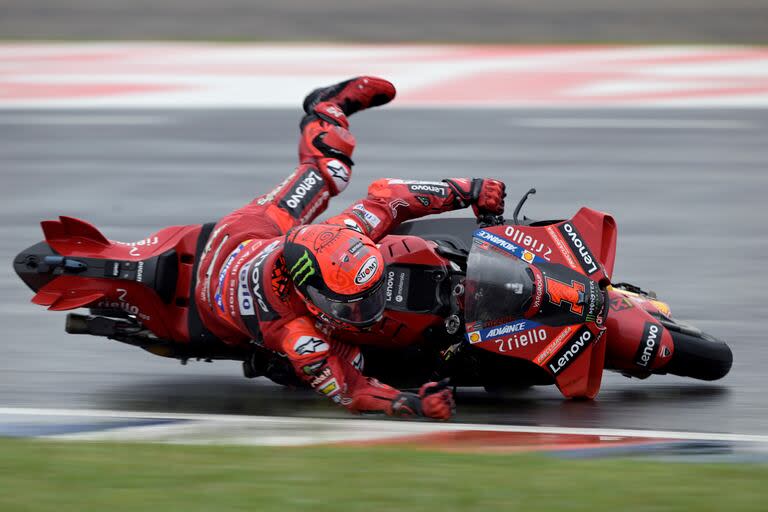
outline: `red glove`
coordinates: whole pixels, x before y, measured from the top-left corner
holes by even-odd
[[[455,405],[451,390],[448,388],[449,384],[449,379],[445,379],[439,382],[430,382],[425,384],[421,387],[418,395],[411,393],[399,393],[392,402],[390,411],[387,413],[393,416],[404,417],[423,416],[441,420],[445,420],[450,419],[455,409]]]
[[[501,181],[489,178],[484,179],[478,178],[473,179],[463,178],[461,179],[448,179],[444,180],[452,189],[460,207],[465,207],[471,205],[476,216],[487,215],[500,215],[504,213],[505,184]]]
[[[455,403],[453,397],[452,392],[449,388],[449,379],[444,379],[439,382],[430,382],[425,384],[420,388],[419,395],[421,401],[422,415],[428,417],[441,420],[449,420],[455,411]]]

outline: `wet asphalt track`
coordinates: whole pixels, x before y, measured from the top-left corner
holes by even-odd
[[[460,390],[458,420],[560,426],[649,428],[750,433],[768,432],[768,399],[765,388],[768,353],[764,345],[768,232],[765,199],[768,188],[768,114],[764,111],[621,110],[451,111],[384,110],[355,117],[352,125],[359,142],[353,184],[332,206],[332,214],[363,193],[369,181],[382,176],[433,178],[489,175],[504,178],[513,197],[534,185],[539,189],[526,212],[537,218],[568,216],[584,204],[613,213],[619,224],[619,244],[615,277],[655,289],[679,317],[731,342],[735,360],[732,373],[720,382],[704,383],[673,377],[654,377],[643,382],[608,373],[598,401],[573,403],[562,399],[554,388],[538,388],[499,400],[477,390]],[[11,271],[11,259],[18,251],[42,238],[36,222],[63,213],[93,221],[112,239],[136,240],[163,226],[213,220],[278,182],[294,165],[298,111],[0,111],[0,261],[0,324],[2,328],[0,364],[0,406],[53,407],[328,416],[346,416],[345,412],[306,392],[282,389],[260,380],[244,380],[236,363],[191,363],[186,367],[119,343],[64,334],[64,316],[29,304],[30,293]]]

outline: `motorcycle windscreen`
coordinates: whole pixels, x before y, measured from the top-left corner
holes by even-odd
[[[469,256],[465,284],[465,320],[468,331],[475,331],[510,321],[521,317],[531,304],[534,288],[534,274],[524,262],[488,246],[483,246],[484,242],[475,241]]]

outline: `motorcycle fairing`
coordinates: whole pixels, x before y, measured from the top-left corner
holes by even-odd
[[[652,371],[663,367],[668,363],[674,352],[674,342],[671,334],[658,319],[669,316],[669,307],[664,303],[622,290],[609,289],[610,312],[606,324],[608,328],[607,343],[609,347],[606,356],[605,367],[639,377],[647,377]]]
[[[85,307],[104,309],[118,309],[133,316],[160,338],[179,341],[189,341],[189,329],[188,322],[192,299],[191,290],[198,240],[202,229],[200,225],[168,227],[141,241],[128,243],[109,240],[94,226],[84,221],[69,217],[41,222],[46,241],[22,252],[13,263],[20,276],[27,274],[34,275],[36,266],[47,265],[41,257],[50,255],[80,261],[85,270],[52,269],[42,281],[21,277],[36,293],[31,302],[59,311]],[[29,257],[35,260],[35,268],[27,265]],[[41,244],[51,249],[40,250]]]
[[[604,335],[605,296],[598,283],[607,283],[613,271],[615,256],[616,232],[615,221],[609,215],[583,207],[572,219],[544,226],[498,226],[485,228],[474,232],[478,250],[496,250],[529,265],[535,283],[531,306],[523,318],[505,319],[503,324],[468,322],[467,326],[469,343],[490,351],[531,361],[550,373],[563,396],[594,398],[599,391],[606,348]],[[554,293],[555,284],[560,292]]]
[[[510,247],[501,247],[527,263],[537,263],[540,258],[547,262],[563,265],[596,281],[611,277],[614,265],[617,233],[615,220],[609,215],[583,206],[571,219],[544,226],[507,225],[488,227],[482,230],[503,238]]]

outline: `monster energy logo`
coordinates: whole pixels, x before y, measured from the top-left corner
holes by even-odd
[[[301,258],[290,268],[289,272],[294,282],[297,286],[301,286],[308,278],[315,274],[315,271],[312,260],[310,258],[308,251],[305,251]]]

